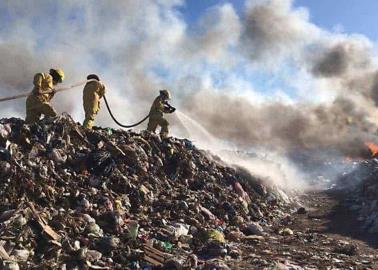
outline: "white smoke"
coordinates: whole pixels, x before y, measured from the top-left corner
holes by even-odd
[[[60,1],[38,0],[5,0],[0,2],[0,58],[0,96],[6,96],[31,90],[33,75],[38,72],[46,72],[52,67],[62,67],[66,73],[66,85],[83,80],[89,73],[97,73],[107,86],[107,97],[120,121],[128,124],[136,121],[146,115],[153,100],[161,88],[170,88],[173,94],[173,102],[223,141],[247,148],[258,146],[273,148],[282,153],[289,153],[298,147],[315,149],[333,147],[343,154],[358,153],[364,139],[375,140],[370,134],[377,127],[374,120],[378,98],[378,76],[372,42],[362,35],[350,35],[324,30],[312,23],[307,9],[294,7],[292,0],[246,0],[243,10],[238,13],[230,1],[210,7],[196,23],[188,24],[180,10],[187,4],[182,0],[107,0]],[[81,88],[57,95],[52,102],[59,112],[68,111],[78,122],[83,120],[82,93]],[[3,103],[0,112],[3,117],[17,116],[23,118],[25,113],[24,100]],[[281,89],[261,89],[261,85],[252,79],[257,72],[265,73],[265,77],[283,81]],[[115,127],[104,108],[96,120],[97,125]],[[176,123],[172,116],[172,126]]]

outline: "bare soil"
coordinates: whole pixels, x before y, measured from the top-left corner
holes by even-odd
[[[360,233],[360,225],[356,220],[356,216],[344,204],[345,195],[338,191],[324,191],[320,192],[311,192],[299,197],[308,213],[302,214],[294,213],[280,222],[276,228],[272,228],[270,235],[259,241],[254,245],[243,245],[243,260],[236,266],[232,266],[233,269],[349,269],[378,269],[378,234]],[[283,235],[279,232],[285,228],[289,228],[293,231],[292,235]],[[294,268],[298,266],[303,268]]]

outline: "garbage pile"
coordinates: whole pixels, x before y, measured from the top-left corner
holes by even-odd
[[[21,119],[0,119],[0,249],[1,269],[205,269],[228,269],[226,261],[239,260],[242,252],[238,249],[238,243],[252,243],[259,240],[274,223],[283,216],[286,203],[277,189],[265,186],[260,180],[242,169],[224,164],[221,159],[195,147],[189,140],[169,138],[163,140],[153,133],[105,129],[88,130],[75,123],[67,114],[54,118],[47,118],[33,125],[25,125]]]
[[[372,233],[378,233],[378,196],[377,198],[378,190],[378,158],[372,158],[367,160],[362,160],[354,164],[355,168],[352,172],[345,175],[340,179],[341,187],[346,187],[349,193],[350,193],[346,202],[351,210],[357,213],[356,218],[361,224],[361,231]]]

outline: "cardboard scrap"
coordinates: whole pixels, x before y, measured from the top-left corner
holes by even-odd
[[[57,233],[49,226],[45,220],[40,217],[34,206],[31,202],[28,202],[28,205],[32,212],[33,216],[33,217],[39,225],[44,233],[53,240],[55,241],[59,241],[61,240],[61,236]]]

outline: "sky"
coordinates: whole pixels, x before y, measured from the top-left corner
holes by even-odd
[[[377,22],[376,17],[376,12],[378,9],[378,1],[372,0],[365,0],[363,1],[357,0],[295,0],[295,6],[303,6],[309,8],[311,20],[318,25],[326,28],[330,30],[337,28],[349,33],[359,33],[365,35],[374,41],[378,41],[378,29],[376,26]]]
[[[159,89],[169,88],[173,95],[173,104],[202,124],[209,132],[235,144],[254,145],[278,145],[283,148],[300,146],[313,147],[335,144],[341,149],[355,141],[355,136],[366,136],[364,132],[376,127],[376,106],[378,102],[378,81],[375,26],[373,12],[377,6],[373,0],[363,0],[363,5],[351,0],[308,0],[142,0],[66,0],[62,1],[44,0],[1,0],[0,6],[0,96],[7,96],[30,90],[35,72],[47,71],[52,67],[61,67],[66,73],[65,86],[81,81],[90,73],[97,73],[106,85],[108,99],[120,121],[126,124],[136,122],[145,116]],[[60,112],[68,112],[78,123],[83,120],[82,88],[54,96],[52,104]],[[17,116],[23,118],[25,114],[24,99],[1,104],[0,112],[3,117]],[[115,127],[105,110],[101,110],[96,120],[97,125]],[[169,116],[172,123],[176,123],[174,116]],[[351,132],[351,128],[362,132]],[[172,124],[172,130],[179,125]]]
[[[344,31],[350,33],[359,33],[365,35],[374,41],[378,41],[378,30],[376,16],[376,12],[378,9],[378,1],[374,0],[366,0],[362,1],[358,0],[295,0],[293,4],[297,7],[305,7],[309,10],[311,21],[320,26],[330,30],[335,30]],[[196,21],[205,10],[213,5],[226,2],[225,0],[208,0],[204,1],[188,0],[185,6],[179,9],[188,21],[192,22]],[[229,2],[233,4],[238,11],[242,10],[244,4],[244,0],[232,0],[227,2]]]
[[[358,0],[293,0],[293,6],[299,8],[304,8],[308,11],[310,20],[318,26],[329,31],[351,34],[360,34],[365,36],[374,42],[378,42],[378,27],[376,27],[376,10],[378,10],[378,1],[372,0],[366,0],[362,2]],[[231,3],[242,17],[245,6],[245,0],[209,0],[205,1],[187,0],[183,6],[178,9],[188,23],[189,27],[195,24],[207,10],[215,5],[225,3]],[[282,77],[278,76],[272,77],[271,74],[259,73],[259,71],[249,74],[249,78],[254,81],[255,86],[267,94],[278,88],[280,92],[283,87],[286,95],[291,98],[297,97],[297,93],[288,85],[284,83]],[[281,71],[286,74],[291,72],[289,69]]]

